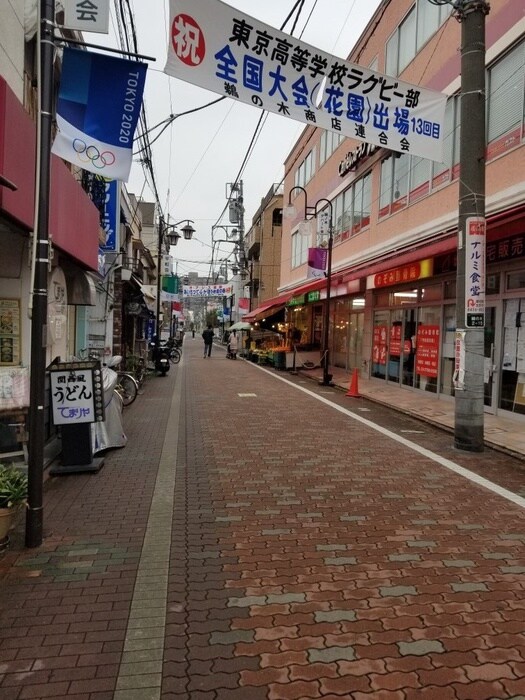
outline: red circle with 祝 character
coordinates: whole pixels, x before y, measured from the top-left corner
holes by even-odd
[[[175,16],[172,24],[171,33],[172,46],[177,58],[190,67],[194,67],[200,65],[204,59],[205,53],[205,44],[204,35],[200,27],[193,17],[182,13]]]

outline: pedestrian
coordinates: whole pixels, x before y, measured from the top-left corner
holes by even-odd
[[[214,335],[212,325],[208,324],[207,328],[202,332],[202,337],[204,341],[204,358],[211,356],[211,352],[213,339]]]
[[[238,338],[235,329],[230,334],[228,344],[228,354],[230,359],[236,359],[237,352],[238,348]]]

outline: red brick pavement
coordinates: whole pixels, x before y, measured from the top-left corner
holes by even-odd
[[[173,463],[176,473],[164,655],[161,692],[145,688],[140,698],[204,700],[285,700],[313,698],[363,700],[480,700],[525,698],[525,521],[523,509],[321,403],[246,362],[225,360],[223,349],[215,348],[211,359],[202,360],[200,340],[186,340],[183,363],[168,378],[151,378],[142,397],[125,413],[128,447],[110,453],[100,474],[57,477],[46,483],[45,527],[51,531],[40,550],[22,550],[19,537],[0,565],[0,699],[11,700],[34,698],[109,700],[115,692],[136,574],[164,438],[168,430],[169,404],[177,372],[182,373],[180,441]]]

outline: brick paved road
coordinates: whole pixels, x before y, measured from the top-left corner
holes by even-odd
[[[363,700],[469,700],[525,698],[525,525],[523,497],[489,490],[315,398],[304,389],[353,410],[356,405],[335,392],[304,383],[292,386],[248,363],[224,359],[224,350],[215,348],[210,360],[201,358],[201,341],[186,340],[183,363],[166,378],[151,379],[144,394],[125,414],[129,446],[109,454],[100,474],[57,477],[46,485],[45,525],[50,532],[42,549],[24,552],[17,544],[0,562],[0,699],[45,698],[76,700],[285,700],[313,698]],[[522,494],[524,475],[510,458],[496,457],[499,485]],[[425,443],[451,459],[449,435],[433,431]],[[494,455],[477,455],[477,471],[489,476]]]

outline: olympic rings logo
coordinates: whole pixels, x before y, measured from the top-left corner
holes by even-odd
[[[73,147],[78,156],[78,160],[83,163],[91,162],[94,167],[102,170],[104,167],[113,165],[116,159],[114,153],[110,151],[105,151],[101,153],[95,145],[87,145],[83,140],[76,138],[73,142]]]

